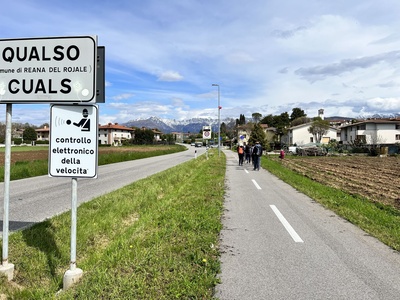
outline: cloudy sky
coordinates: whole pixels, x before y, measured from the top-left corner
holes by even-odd
[[[317,115],[318,109],[323,108],[326,116],[344,116],[353,117],[400,113],[400,2],[396,0],[304,0],[145,0],[78,0],[15,0],[2,3],[0,39],[39,37],[56,37],[98,35],[98,45],[106,48],[106,103],[99,105],[100,123],[116,122],[121,123],[134,119],[154,116],[171,119],[186,119],[194,117],[217,117],[218,89],[211,84],[220,85],[221,117],[238,118],[241,113],[248,116],[255,112],[265,115],[292,111],[295,106],[301,108],[311,117]],[[49,122],[49,104],[13,104],[13,121],[38,125]],[[5,104],[0,110],[0,121],[5,122]]]

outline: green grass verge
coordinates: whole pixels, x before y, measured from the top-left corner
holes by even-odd
[[[217,247],[219,233],[222,227],[220,219],[222,214],[224,192],[225,156],[219,157],[213,149],[207,161],[204,155],[178,166],[137,182],[81,205],[78,210],[77,257],[77,264],[85,273],[80,282],[72,288],[58,295],[56,299],[212,299],[214,286],[218,283],[217,274],[220,270],[219,255]],[[62,288],[63,273],[69,268],[70,250],[70,213],[65,213],[29,228],[11,235],[9,243],[9,258],[15,266],[15,273],[13,284],[4,280],[0,285],[0,291],[10,299],[54,299],[56,292]]]
[[[351,195],[340,190],[323,185],[286,168],[280,163],[278,158],[270,157],[263,157],[262,162],[262,167],[303,193],[320,203],[324,206],[350,222],[356,225],[371,235],[377,238],[387,245],[398,251],[400,250],[400,212],[392,207],[371,201],[365,198]]]
[[[47,144],[43,144],[45,145],[29,146],[12,146],[11,148],[11,152],[27,152],[41,150],[48,150],[49,145]],[[0,153],[4,153],[5,151],[5,147],[0,147]]]
[[[132,151],[109,153],[99,154],[98,165],[102,165],[150,157],[174,153],[186,150],[187,148],[181,145],[176,145],[165,147],[161,145],[159,146],[154,146],[152,150],[144,152],[136,152]],[[48,174],[48,160],[23,161],[17,162],[10,167],[10,180],[14,180],[44,175]],[[18,147],[18,151],[22,151],[37,150],[35,147]],[[4,182],[4,164],[0,168],[0,182]],[[141,146],[133,146],[132,149]]]

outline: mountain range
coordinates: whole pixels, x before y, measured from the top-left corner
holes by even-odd
[[[194,118],[185,120],[163,119],[156,117],[151,117],[147,119],[142,119],[132,120],[127,122],[121,125],[129,127],[135,127],[140,128],[144,127],[153,129],[155,128],[162,132],[167,134],[173,132],[183,132],[198,133],[202,130],[203,126],[211,126],[213,132],[218,132],[218,119],[206,118]],[[231,118],[222,119],[220,124],[225,123],[228,128],[235,125],[235,119]]]
[[[129,127],[146,128],[157,129],[162,132],[166,134],[173,132],[197,133],[201,132],[203,126],[211,126],[213,132],[218,132],[218,119],[208,118],[194,118],[183,120],[167,119],[163,119],[155,116],[145,119],[138,119],[129,121],[121,125]],[[232,118],[221,119],[221,124],[225,123],[227,129],[232,129],[236,124],[236,119]],[[331,121],[340,120],[345,120],[350,121],[356,118],[337,116],[333,116],[331,117],[325,117],[325,120]],[[399,114],[386,115],[377,114],[368,118],[374,118],[381,119],[379,118],[399,117]],[[358,120],[367,119],[364,117],[359,117]]]

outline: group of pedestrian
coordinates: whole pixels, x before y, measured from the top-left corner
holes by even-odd
[[[248,145],[245,142],[244,145],[239,145],[237,149],[239,160],[239,166],[242,166],[244,161],[249,164],[252,163],[253,165],[253,170],[259,170],[260,166],[260,162],[263,151],[262,147],[258,141],[257,140],[254,146]]]

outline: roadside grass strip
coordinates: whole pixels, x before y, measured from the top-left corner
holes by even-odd
[[[346,193],[338,189],[332,188],[312,180],[304,176],[286,168],[280,163],[278,158],[268,157],[269,158],[262,157],[262,167],[293,187],[321,204],[343,218],[354,224],[369,234],[375,237],[385,244],[394,249],[400,252],[400,211],[391,206],[385,205],[381,203],[372,201],[366,198]]]
[[[175,167],[129,185],[116,191],[83,204],[78,209],[77,246],[77,266],[83,270],[84,274],[80,282],[68,290],[55,295],[62,287],[63,274],[69,269],[70,251],[70,212],[52,218],[25,230],[11,234],[9,244],[9,259],[15,266],[14,280],[8,283],[4,278],[0,285],[0,292],[11,299],[212,299],[214,287],[218,282],[217,274],[220,270],[218,243],[223,205],[225,169],[225,156],[218,157],[213,149],[207,161],[204,155]]]

